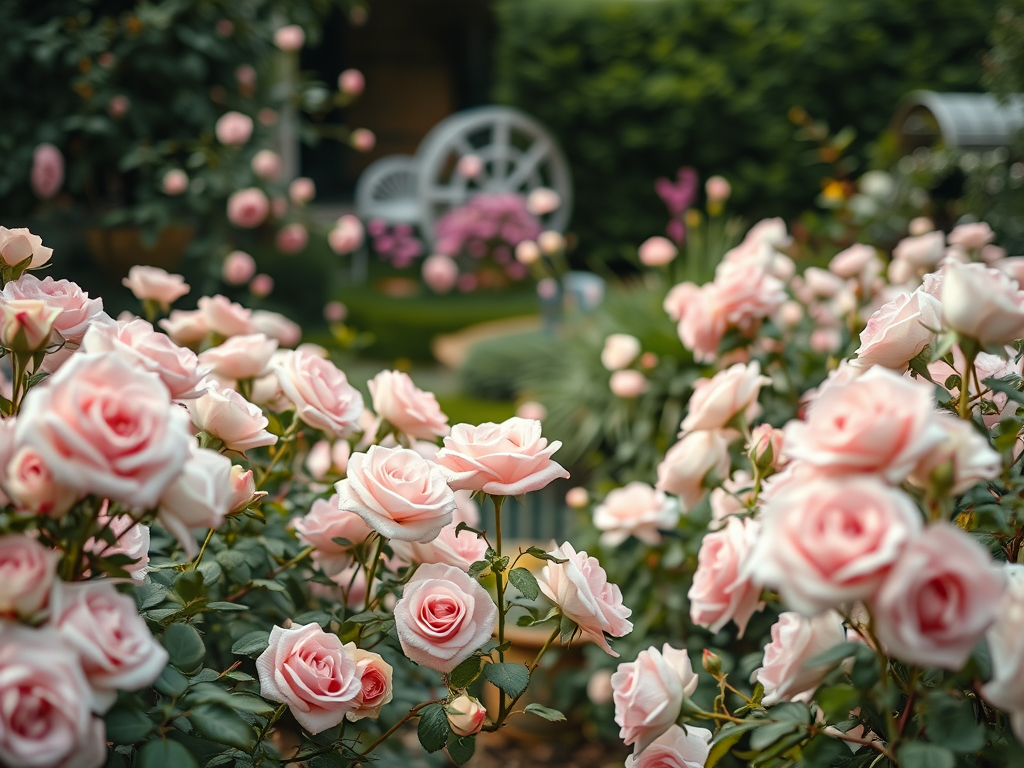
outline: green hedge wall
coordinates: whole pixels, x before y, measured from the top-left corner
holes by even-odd
[[[978,91],[982,72],[982,56],[999,0],[500,0],[497,5],[500,27],[496,100],[518,106],[537,117],[554,131],[571,159],[577,199],[573,228],[580,236],[583,252],[609,258],[635,248],[642,239],[663,231],[667,214],[653,191],[653,180],[689,163],[703,175],[721,173],[733,183],[735,205],[745,216],[794,215],[810,205],[830,167],[814,161],[812,145],[797,141],[787,111],[797,105],[837,130],[849,124],[858,131],[854,150],[864,156],[868,145],[885,129],[901,96],[913,88]]]

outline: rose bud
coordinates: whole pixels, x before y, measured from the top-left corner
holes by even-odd
[[[446,708],[446,712],[451,729],[460,736],[470,736],[479,732],[483,726],[487,716],[486,708],[476,699],[464,694],[451,702]]]

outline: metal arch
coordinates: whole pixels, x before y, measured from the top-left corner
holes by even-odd
[[[379,159],[366,168],[357,181],[355,196],[357,214],[364,219],[381,219],[391,224],[420,224],[420,205],[417,198],[418,188],[418,174],[416,158],[406,155],[395,155]]]

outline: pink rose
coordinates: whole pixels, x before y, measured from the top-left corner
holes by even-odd
[[[667,238],[659,236],[654,236],[643,242],[639,248],[638,253],[639,259],[644,266],[657,267],[666,265],[675,259],[678,253],[678,248]]]
[[[262,298],[270,295],[274,288],[274,280],[269,275],[260,273],[256,275],[249,284],[249,291],[253,296]]]
[[[456,534],[456,529],[459,523],[464,522],[470,527],[479,528],[479,512],[468,491],[460,491],[455,493],[457,507],[453,515],[452,522],[442,528],[437,537],[429,542],[408,542],[395,540],[390,543],[397,557],[411,563],[424,564],[440,563],[453,566],[467,571],[473,563],[484,559],[487,546],[486,542],[474,533],[464,530]]]
[[[885,368],[877,366],[846,384],[834,384],[824,389],[811,404],[805,421],[791,421],[784,427],[786,456],[801,460],[822,470],[839,473],[860,472],[876,472],[892,483],[900,483],[924,456],[944,441],[945,435],[935,418],[935,403],[930,386],[904,378]]]
[[[567,542],[548,554],[567,562],[546,564],[537,580],[541,590],[546,597],[558,606],[564,616],[577,624],[582,635],[592,641],[612,656],[619,657],[606,640],[606,635],[620,638],[632,630],[632,623],[627,620],[632,611],[623,605],[621,592],[618,586],[608,582],[606,573],[596,558],[591,557],[584,551],[578,552]]]
[[[780,469],[786,463],[783,457],[784,435],[783,431],[763,422],[752,429],[748,449],[753,455],[758,465],[764,468],[774,470]]]
[[[701,500],[706,492],[705,479],[712,473],[719,478],[727,477],[731,464],[728,447],[735,433],[730,430],[702,430],[688,433],[668,451],[657,469],[658,479],[656,486],[658,490],[678,496],[684,512],[692,510]]]
[[[264,149],[257,152],[252,159],[250,164],[251,168],[256,175],[261,178],[268,181],[275,181],[279,178],[282,168],[281,156],[272,150]]]
[[[900,241],[893,250],[893,259],[906,263],[919,270],[929,271],[933,267],[937,265],[944,255],[945,247],[945,239],[942,232],[932,231],[923,234],[906,238]]]
[[[305,42],[305,34],[303,28],[298,25],[289,25],[279,28],[274,35],[274,42],[277,47],[283,51],[290,52],[297,51],[302,48]]]
[[[922,488],[927,488],[934,482],[940,483],[942,487],[949,486],[946,492],[955,495],[962,494],[983,480],[996,478],[1002,473],[1003,465],[1001,455],[993,449],[987,437],[975,427],[974,422],[962,419],[948,413],[938,413],[935,419],[946,435],[946,439],[933,450],[923,456],[909,477],[910,482]]]
[[[322,480],[332,471],[333,467],[331,456],[331,445],[329,441],[325,440],[320,440],[310,448],[305,461],[305,466],[311,477],[316,480]]]
[[[435,396],[416,387],[411,378],[403,372],[386,370],[379,373],[367,384],[371,395],[373,408],[379,416],[400,431],[411,437],[432,440],[439,436],[447,435],[449,431],[447,416],[440,410]]]
[[[982,689],[982,697],[990,704],[1009,713],[1012,730],[1018,739],[1024,738],[1024,688],[1019,684],[1024,671],[1024,566],[1010,563],[1004,567],[1007,578],[1007,587],[994,624],[987,632],[986,637],[991,655],[992,677]]]
[[[711,731],[688,724],[685,730],[678,725],[674,724],[640,753],[635,753],[626,757],[625,768],[704,768],[710,752]]]
[[[15,453],[5,470],[4,481],[5,489],[18,508],[58,519],[64,515],[80,497],[75,490],[64,488],[55,482],[51,471],[38,454],[31,447],[21,447]]]
[[[466,694],[462,694],[450,702],[446,707],[446,712],[450,729],[459,736],[472,736],[481,730],[487,718],[487,710],[478,700]]]
[[[609,389],[617,398],[632,399],[638,397],[646,392],[649,388],[649,382],[642,372],[630,369],[613,371],[609,381]]]
[[[351,68],[341,72],[338,79],[338,83],[339,91],[345,95],[354,96],[361,94],[365,87],[365,78],[361,71],[357,69]]]
[[[763,702],[766,707],[785,701],[809,701],[818,685],[829,670],[829,666],[809,666],[807,662],[847,640],[841,617],[833,612],[826,612],[809,619],[793,612],[783,612],[771,630],[771,642],[765,649],[762,666],[755,670],[753,677],[763,685],[765,692]]]
[[[49,591],[54,581],[57,564],[60,559],[58,553],[23,535],[8,534],[0,537],[0,615],[30,616],[38,611],[46,604]]]
[[[49,343],[54,322],[62,311],[58,308],[50,306],[45,301],[30,299],[16,299],[14,300],[0,300],[0,345],[16,352],[35,352],[45,348]]]
[[[762,385],[771,383],[771,379],[761,375],[759,363],[755,361],[747,365],[740,363],[720,372],[710,379],[701,379],[696,384],[688,406],[688,415],[682,423],[682,429],[686,431],[719,429],[726,426],[737,414],[745,413],[756,403]]]
[[[153,301],[166,309],[175,301],[188,293],[190,289],[189,285],[185,283],[182,276],[175,274],[171,274],[160,268],[140,265],[135,265],[129,271],[127,277],[122,280],[123,285],[129,289],[139,301]]]
[[[117,541],[111,545],[102,539],[96,538],[89,538],[84,545],[84,551],[98,557],[106,558],[123,555],[134,561],[121,566],[136,581],[144,581],[149,561],[150,533],[149,527],[137,522],[129,515],[119,515],[112,518],[106,515],[108,506],[105,502],[97,518],[98,530],[109,529]]]
[[[275,240],[277,249],[282,253],[287,254],[294,254],[303,250],[306,246],[308,242],[308,232],[302,224],[298,223],[293,223],[287,225],[278,231]]]
[[[978,264],[964,264],[953,261],[946,263],[942,288],[942,317],[948,327],[985,345],[1002,345],[1009,344],[1024,336],[1024,291],[1020,290],[1018,284],[1003,272]]]
[[[691,619],[695,625],[706,627],[717,634],[729,621],[735,622],[741,638],[751,616],[764,607],[761,597],[761,586],[742,573],[757,539],[760,528],[758,521],[730,516],[722,529],[708,533],[703,539],[698,556],[698,563],[688,595]]]
[[[340,509],[355,513],[382,536],[392,539],[426,542],[435,539],[442,528],[450,523],[456,506],[454,495],[439,467],[423,458],[412,449],[370,446],[367,453],[354,453],[349,460],[346,479],[336,483]]]
[[[231,481],[232,493],[230,510],[232,514],[242,511],[250,506],[253,502],[266,496],[267,491],[256,491],[252,470],[245,470],[239,465],[231,465]]]
[[[957,225],[947,236],[947,242],[953,246],[958,246],[970,250],[979,250],[994,241],[995,235],[989,224],[982,222]]]
[[[29,391],[22,405],[16,432],[18,444],[33,447],[61,485],[86,493],[95,493],[134,508],[153,507],[169,484],[180,472],[189,453],[188,413],[171,404],[167,388],[155,374],[139,370],[112,353],[76,355],[44,384]]]
[[[216,376],[227,379],[241,380],[259,377],[267,373],[271,357],[278,347],[278,341],[268,338],[265,334],[259,333],[231,337],[218,346],[208,349],[200,354],[198,362]]]
[[[201,386],[202,372],[199,368],[199,360],[192,350],[177,345],[166,335],[156,331],[151,324],[139,317],[128,321],[119,321],[115,324],[95,324],[88,329],[82,342],[82,350],[86,353],[113,353],[136,368],[156,374],[167,388],[173,400],[189,400],[199,396],[202,390]]]
[[[727,179],[719,175],[715,175],[708,178],[705,184],[705,192],[709,202],[716,203],[722,203],[730,197],[732,190],[731,186]]]
[[[224,387],[211,380],[206,383],[206,392],[200,397],[185,404],[196,428],[222,440],[228,449],[244,453],[253,448],[277,444],[278,437],[266,430],[269,422],[261,409],[230,388]]]
[[[252,187],[236,191],[231,194],[227,203],[227,216],[230,222],[237,227],[251,229],[257,227],[265,221],[270,209],[270,203],[265,193],[260,188]]]
[[[315,564],[328,576],[334,576],[349,566],[353,562],[352,548],[361,544],[373,533],[373,529],[358,515],[350,511],[339,509],[339,498],[336,494],[327,499],[318,499],[314,501],[307,515],[295,520],[294,526],[298,537],[305,545],[315,547],[312,557]],[[335,539],[344,539],[350,541],[350,545],[339,544]]]
[[[700,293],[700,288],[692,282],[685,282],[676,285],[670,289],[663,302],[663,308],[666,313],[673,322],[678,323],[685,313],[691,300]]]
[[[761,531],[744,571],[758,583],[777,588],[787,606],[806,615],[813,615],[832,607],[867,598],[873,594],[911,541],[920,534],[923,516],[910,497],[873,476],[853,475],[844,477],[823,477],[789,485],[773,494],[761,513]]]
[[[941,304],[938,299],[919,289],[910,294],[904,293],[884,305],[871,316],[860,336],[861,344],[857,351],[857,357],[851,364],[864,368],[879,365],[898,370],[905,370],[910,360],[922,351],[932,340],[935,334],[932,329],[939,329],[941,322]]]
[[[161,188],[165,194],[172,196],[180,195],[186,192],[189,186],[190,181],[186,172],[178,168],[172,168],[163,175],[161,182]]]
[[[160,326],[176,344],[184,346],[193,347],[201,343],[206,337],[210,331],[205,317],[200,310],[189,311],[173,310],[168,317],[159,321]]]
[[[251,280],[256,270],[256,265],[253,257],[239,249],[230,253],[226,258],[222,267],[222,279],[227,283],[233,285],[243,285]]]
[[[197,304],[207,328],[211,331],[226,338],[242,335],[247,335],[256,332],[252,317],[253,312],[221,295],[216,295],[212,297],[202,297],[198,300]]]
[[[828,267],[831,272],[841,278],[852,279],[861,277],[867,267],[877,260],[876,252],[874,248],[868,245],[860,244],[855,244],[835,255],[829,263]]]
[[[697,362],[709,362],[715,358],[718,348],[727,329],[727,320],[724,309],[716,300],[713,284],[708,284],[700,288],[694,287],[688,290],[687,302],[679,317],[677,331],[683,346],[692,352]],[[671,299],[678,301],[685,296],[681,286],[677,286],[666,300]],[[676,311],[679,307],[672,305],[671,310]]]
[[[493,495],[519,495],[545,487],[554,479],[570,477],[568,472],[550,458],[561,446],[560,440],[549,444],[541,435],[541,422],[513,417],[500,424],[486,423],[476,426],[461,423],[453,427],[450,435],[444,438],[444,447],[437,453],[437,463],[444,469],[453,490],[467,489]]]
[[[279,313],[265,310],[254,310],[251,316],[252,323],[256,330],[277,341],[281,346],[291,348],[295,347],[301,339],[302,331],[300,326]]]
[[[10,229],[0,226],[0,256],[6,265],[15,266],[30,259],[29,268],[37,268],[48,262],[54,250],[43,246],[41,237],[33,234],[26,228],[18,228]],[[33,297],[16,297],[20,298],[35,298]]]
[[[451,257],[441,254],[434,254],[425,259],[422,266],[422,278],[429,288],[436,293],[447,293],[455,286],[459,276],[459,266]]]
[[[870,603],[875,633],[888,654],[907,663],[958,670],[964,666],[974,647],[994,621],[1001,608],[1000,600],[1005,589],[1005,576],[996,567],[986,549],[967,534],[947,522],[932,523],[918,538],[909,544]]]
[[[316,189],[313,180],[307,177],[298,177],[289,184],[288,192],[290,200],[296,205],[303,205],[313,200],[316,194]]]
[[[253,121],[251,117],[235,111],[230,111],[221,116],[217,121],[215,127],[215,133],[218,140],[221,144],[232,146],[239,146],[246,143],[252,135],[253,129]]]
[[[634,745],[634,754],[639,754],[674,724],[680,715],[683,699],[692,695],[697,688],[698,678],[694,672],[686,650],[677,650],[665,643],[660,653],[655,646],[641,651],[634,662],[621,663],[611,679],[615,709],[615,721],[620,727],[620,737],[626,745]]]
[[[347,214],[339,218],[334,226],[328,234],[328,243],[330,247],[336,254],[343,255],[350,253],[355,250],[362,244],[364,237],[364,229],[360,220],[355,215]]]
[[[417,664],[445,673],[449,672],[470,656],[492,636],[497,618],[497,609],[487,591],[474,579],[458,568],[441,564],[422,565],[406,586],[403,595],[394,608],[396,628],[403,651],[408,658]]]
[[[362,128],[357,128],[352,131],[349,141],[352,147],[358,151],[363,152],[370,152],[376,144],[376,137],[374,133],[368,129]]]
[[[623,487],[610,491],[603,502],[594,509],[593,523],[595,528],[603,532],[601,538],[602,545],[612,547],[619,545],[631,535],[655,547],[663,539],[658,531],[674,529],[679,519],[679,509],[677,503],[645,483],[632,482]]]
[[[91,714],[92,691],[83,673],[78,654],[51,628],[34,629],[8,622],[0,622],[0,698],[5,704],[0,710],[0,764],[7,766],[32,766],[42,768],[100,768],[108,758],[104,722]]]
[[[274,366],[283,394],[296,407],[296,416],[312,428],[322,430],[334,437],[344,437],[353,431],[363,410],[363,399],[361,394],[349,384],[344,373],[330,362],[307,351],[297,351],[286,356]]]
[[[223,522],[224,517],[231,512],[233,503],[232,466],[230,459],[214,451],[197,447],[199,443],[192,438],[191,454],[177,477],[164,492],[159,501],[158,520],[164,528],[176,538],[189,558],[195,557],[199,550],[190,528],[218,528]]]
[[[640,341],[635,337],[628,334],[616,333],[606,337],[601,354],[601,360],[604,367],[610,371],[616,371],[628,367],[639,355],[641,351]]]
[[[51,597],[50,624],[79,654],[84,672],[94,691],[100,711],[106,711],[114,704],[118,690],[138,690],[151,685],[168,664],[168,653],[152,636],[145,621],[139,614],[135,599],[119,593],[109,581],[94,581],[72,584],[57,582]]]
[[[391,701],[393,697],[392,683],[393,669],[378,653],[357,648],[354,642],[343,646],[344,650],[355,663],[360,685],[360,692],[353,700],[354,708],[346,713],[346,719],[354,722],[367,717],[377,718],[383,706]]]
[[[53,198],[59,192],[64,180],[64,157],[58,148],[52,144],[42,143],[35,147],[33,154],[33,162],[30,174],[30,178],[32,189],[39,198],[45,200]]]
[[[355,710],[362,686],[357,665],[336,635],[327,633],[316,623],[305,625],[294,624],[286,629],[276,626],[272,629],[268,648],[255,660],[261,685],[260,693],[265,698],[287,704],[292,714],[303,728],[314,735],[343,722],[347,713]]]

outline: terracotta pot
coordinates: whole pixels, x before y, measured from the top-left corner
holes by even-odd
[[[89,228],[85,233],[86,241],[92,257],[99,266],[115,278],[123,277],[132,266],[139,264],[161,267],[169,271],[175,271],[194,235],[194,229],[182,226],[172,226],[161,230],[156,243],[151,246],[144,244],[140,227]]]

